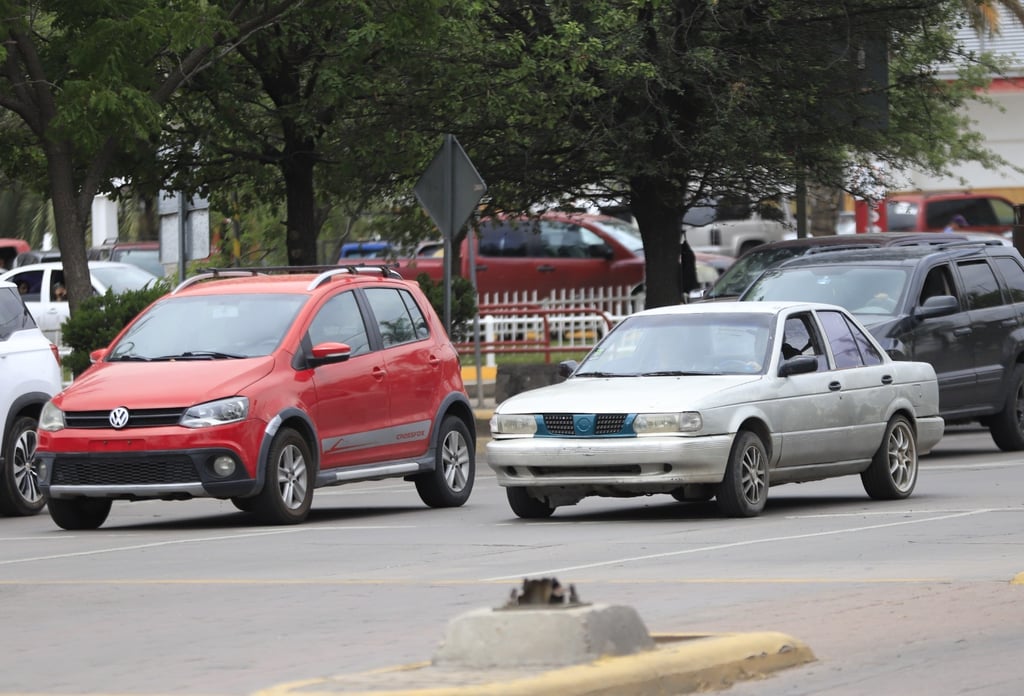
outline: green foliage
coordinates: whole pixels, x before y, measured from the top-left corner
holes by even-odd
[[[472,283],[467,279],[457,276],[451,276],[451,321],[452,325],[449,337],[455,343],[467,341],[472,332],[472,320],[477,315],[476,293]],[[417,281],[437,314],[444,321],[444,289],[443,282],[433,282],[426,273],[417,276]]]
[[[95,295],[84,300],[63,326],[63,342],[73,350],[64,361],[64,366],[70,369],[74,376],[78,376],[90,366],[89,354],[94,350],[108,346],[121,329],[151,303],[168,292],[170,285],[169,281],[162,279],[148,288],[115,294],[110,289],[103,295]]]

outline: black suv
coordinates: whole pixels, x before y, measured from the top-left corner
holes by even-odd
[[[835,251],[841,249],[892,246],[933,246],[946,245],[954,242],[975,241],[993,245],[1006,245],[1003,239],[997,235],[981,232],[961,232],[940,234],[933,232],[885,232],[847,235],[825,235],[783,240],[760,245],[746,252],[724,271],[710,289],[702,296],[701,300],[717,300],[736,299],[765,270],[798,256]]]
[[[850,310],[882,344],[893,358],[924,361],[933,365],[939,379],[941,413],[948,423],[979,421],[989,429],[995,443],[1004,451],[1024,450],[1024,258],[1012,247],[962,243],[939,248],[922,247],[874,248],[830,252],[795,258],[765,272],[744,293],[740,300],[799,300],[837,304]]]

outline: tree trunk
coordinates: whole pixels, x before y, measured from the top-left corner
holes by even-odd
[[[665,204],[664,198],[642,182],[634,181],[631,185],[631,208],[639,227],[644,247],[646,266],[646,291],[645,308],[679,304],[682,299],[680,265],[681,225],[681,211],[679,207]]]
[[[91,201],[94,193],[82,190],[77,197],[69,148],[65,143],[51,143],[46,147],[48,174],[56,235],[64,272],[64,281],[68,296],[69,310],[73,314],[84,299],[92,295],[92,286],[88,266],[85,242],[87,219],[82,213],[78,201],[87,197],[90,204],[86,209],[91,210]],[[43,288],[42,292],[49,292],[49,288]]]
[[[300,265],[314,265],[318,264],[317,251],[317,241],[319,233],[315,202],[314,174],[315,158],[298,153],[315,151],[315,144],[311,143],[290,143],[286,145],[284,157],[281,164],[287,198],[286,209],[286,241],[288,264],[293,266]]]

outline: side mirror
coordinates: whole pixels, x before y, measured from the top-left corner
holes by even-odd
[[[578,368],[579,363],[575,360],[567,360],[559,363],[558,368],[558,372],[559,376],[566,378],[570,377],[574,371]]]
[[[781,365],[778,373],[780,377],[786,377],[791,375],[809,373],[817,371],[818,365],[818,361],[816,357],[812,356],[798,356],[784,361]]]
[[[90,363],[93,364],[101,362],[107,353],[109,347],[106,347],[94,350],[89,353]]]
[[[351,348],[348,344],[331,342],[323,342],[312,347],[312,355],[307,361],[307,367],[317,367],[323,365],[337,363],[347,361],[351,355]]]
[[[924,303],[914,309],[913,316],[918,319],[924,319],[936,317],[945,316],[956,313],[960,310],[959,302],[954,296],[946,295],[928,297]]]

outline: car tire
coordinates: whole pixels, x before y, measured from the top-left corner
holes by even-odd
[[[751,517],[759,515],[765,507],[768,490],[768,461],[766,448],[760,438],[752,431],[739,431],[732,447],[723,480],[718,486],[716,493],[717,504],[722,513],[730,517]]]
[[[3,468],[0,472],[0,514],[8,516],[27,516],[39,513],[45,505],[46,501],[39,487],[37,474],[33,460],[37,441],[36,431],[38,423],[34,417],[22,416],[14,420],[6,439],[2,444]]]
[[[715,497],[715,490],[713,486],[701,484],[691,484],[672,491],[670,495],[676,500],[680,502],[706,502]]]
[[[446,416],[442,422],[438,438],[434,470],[413,477],[420,499],[428,506],[433,508],[456,507],[463,505],[468,499],[473,487],[475,476],[475,450],[469,430],[464,421],[455,416]]]
[[[298,431],[284,426],[276,435],[269,450],[263,488],[252,500],[251,510],[263,524],[297,524],[305,520],[310,510],[314,483],[312,470],[313,460],[309,445]]]
[[[518,517],[526,519],[542,519],[550,517],[555,512],[555,507],[550,504],[546,498],[539,498],[532,496],[530,488],[522,487],[507,487],[506,493],[509,504],[512,510]]]
[[[1014,368],[1009,383],[1010,389],[1003,409],[989,419],[988,424],[991,436],[996,445],[1003,451],[1018,451],[1024,449],[1024,366],[1017,364]]]
[[[48,510],[52,519],[59,527],[70,531],[91,530],[99,528],[106,521],[112,506],[112,500],[99,498],[76,498],[74,499],[52,499],[48,501]]]
[[[229,499],[236,509],[243,512],[253,512],[254,504],[255,499],[251,497],[246,498],[236,497]]]
[[[866,492],[871,498],[879,500],[894,500],[907,498],[915,487],[918,475],[918,454],[916,442],[916,434],[912,425],[905,416],[896,415],[888,422],[883,440],[870,465],[861,475],[862,483]]]

